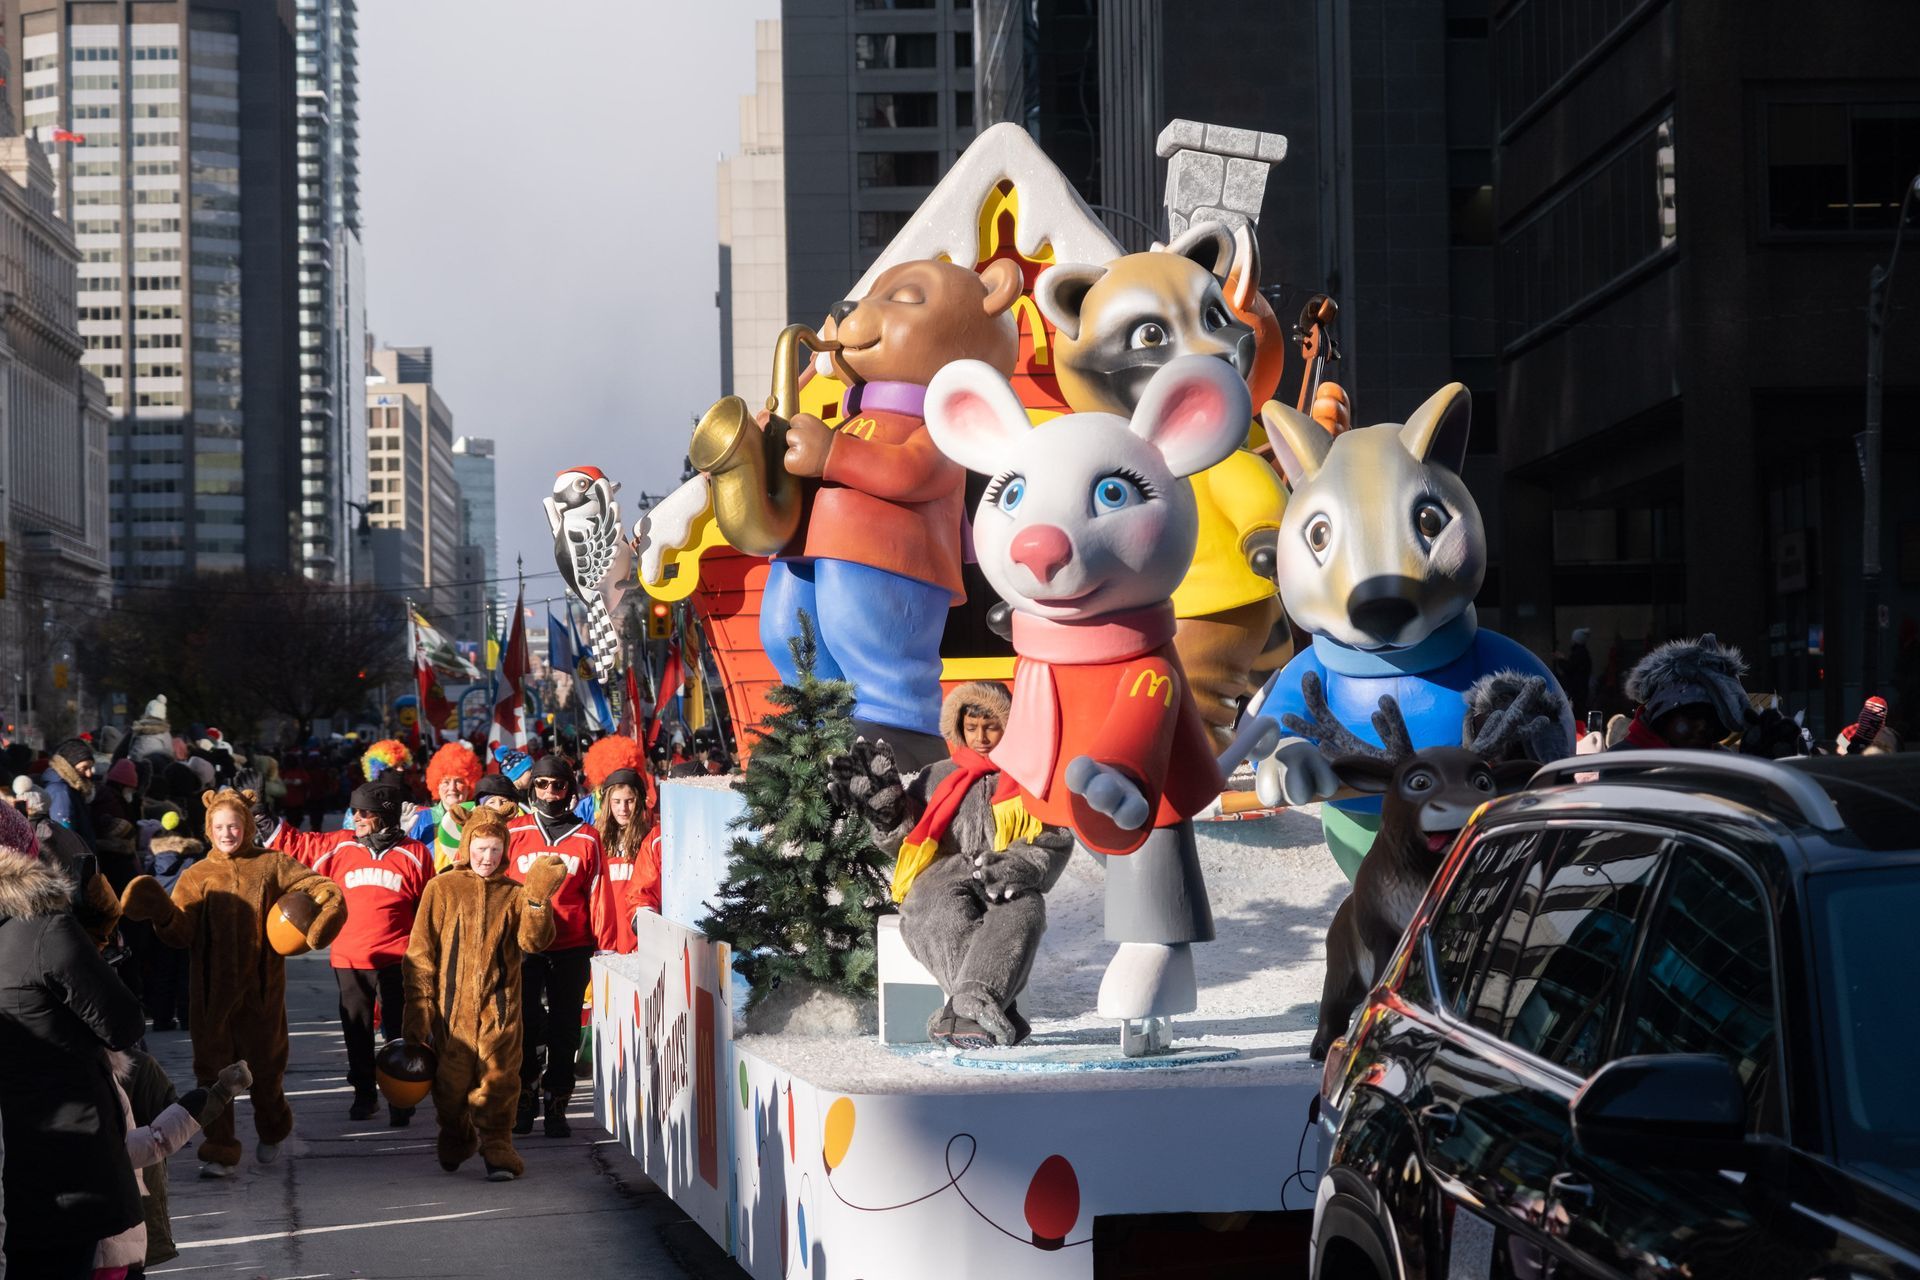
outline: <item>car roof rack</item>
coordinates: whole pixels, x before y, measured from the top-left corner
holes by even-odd
[[[1807,825],[1824,832],[1846,831],[1847,826],[1831,796],[1807,774],[1765,760],[1725,752],[1704,750],[1628,750],[1573,757],[1542,766],[1527,784],[1527,789],[1573,781],[1573,774],[1609,775],[1659,772],[1670,778],[1682,774],[1705,781],[1715,778],[1734,779],[1761,786],[1786,800],[1793,814]]]

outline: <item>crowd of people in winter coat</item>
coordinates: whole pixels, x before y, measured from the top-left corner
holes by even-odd
[[[439,1064],[433,1092],[441,1163],[452,1170],[477,1152],[494,1181],[525,1172],[511,1142],[542,1117],[547,1135],[565,1136],[589,961],[597,950],[632,950],[635,912],[659,909],[657,797],[643,748],[624,738],[594,744],[582,775],[564,755],[486,764],[463,742],[423,759],[391,740],[344,762],[328,751],[294,753],[285,771],[269,755],[237,752],[217,730],[176,734],[157,698],[126,734],[111,728],[63,741],[42,757],[16,746],[0,755],[13,780],[0,810],[0,1169],[4,1170],[0,1276],[125,1280],[177,1255],[166,1210],[167,1158],[197,1137],[202,1177],[230,1177],[243,1155],[230,1103],[249,1094],[259,1162],[272,1163],[294,1122],[281,1085],[288,1059],[283,956],[268,940],[268,914],[291,892],[314,903],[304,942],[327,950],[338,985],[354,1120],[376,1114],[375,1057],[380,1042],[403,1041]],[[194,1086],[182,1095],[144,1048],[149,1027],[192,1037]],[[389,1103],[389,1124],[409,1124],[414,1109]]]

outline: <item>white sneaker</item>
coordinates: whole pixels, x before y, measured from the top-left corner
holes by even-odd
[[[271,1165],[277,1160],[281,1144],[262,1141],[256,1148],[256,1157],[258,1162],[263,1165]]]
[[[237,1171],[235,1166],[211,1162],[203,1162],[199,1169],[199,1176],[204,1179],[229,1179],[235,1176]]]

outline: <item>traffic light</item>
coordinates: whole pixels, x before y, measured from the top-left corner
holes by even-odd
[[[647,637],[650,641],[671,639],[674,632],[672,606],[666,602],[654,601],[650,606],[647,622]]]

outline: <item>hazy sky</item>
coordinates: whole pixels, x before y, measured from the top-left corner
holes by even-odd
[[[528,573],[553,569],[551,537],[539,504],[562,467],[592,463],[622,484],[623,523],[631,526],[634,495],[677,482],[691,419],[718,396],[714,162],[738,144],[738,98],[754,89],[754,21],[778,15],[778,0],[570,0],[531,6],[475,5],[468,0],[363,0],[359,7],[361,181],[370,329],[382,344],[433,346],[437,387],[453,413],[456,433],[495,438],[501,571],[523,553]],[[557,579],[529,585],[529,596],[558,593]]]

